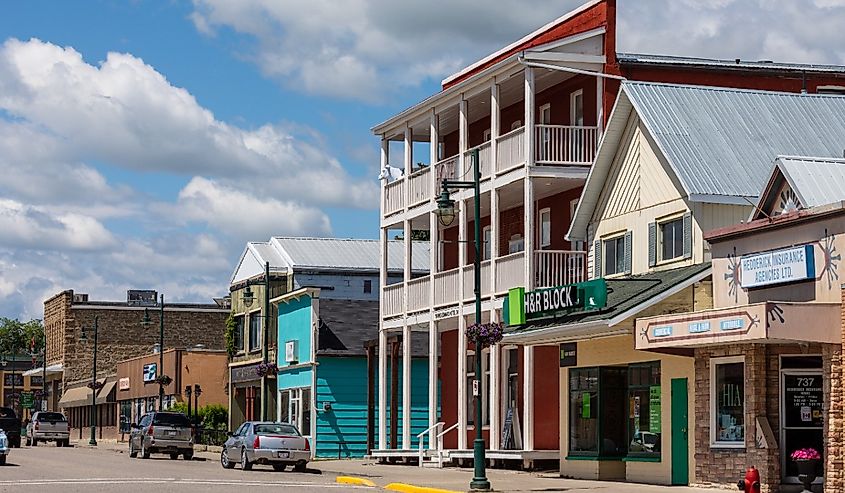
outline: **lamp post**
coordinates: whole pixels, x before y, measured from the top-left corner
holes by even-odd
[[[192,411],[191,404],[191,398],[192,388],[190,385],[186,385],[184,391],[187,403],[187,410],[188,418],[191,419],[191,414],[192,416],[191,409]]]
[[[163,294],[161,294],[159,306],[160,316],[159,349],[159,365],[157,369],[156,375],[159,380],[159,393],[158,410],[163,411],[164,389],[163,381],[159,378],[164,375],[163,357],[164,345],[164,309],[165,303]],[[144,329],[148,329],[153,325],[149,314],[149,310],[145,308],[143,318],[141,324]]]
[[[475,322],[481,325],[481,251],[480,176],[479,153],[476,148],[472,153],[473,181],[443,180],[441,193],[436,202],[438,207],[435,211],[442,226],[451,226],[455,216],[455,202],[450,197],[450,188],[465,189],[474,189],[474,246],[475,250],[474,265]],[[474,475],[469,487],[473,490],[489,491],[492,487],[486,476],[485,444],[482,433],[482,387],[479,383],[474,397],[475,407],[475,427],[476,435],[473,445]],[[475,362],[475,378],[479,379],[482,373],[479,342],[476,341]]]
[[[46,369],[47,365],[46,352],[46,341],[45,346],[41,348],[42,357],[42,398],[41,411],[47,411],[47,392]]]
[[[194,384],[194,392],[193,390],[194,398],[194,405],[195,421],[198,427],[201,424],[198,422],[199,416],[198,409],[199,411],[198,400],[202,392],[201,386],[198,384]]]
[[[264,292],[262,314],[258,316],[263,318],[262,331],[262,363],[266,365],[268,363],[269,335],[269,301],[270,283],[269,276],[270,264],[267,260],[264,267],[263,288]],[[260,417],[262,421],[267,421],[269,393],[267,387],[267,378],[266,374],[262,374],[261,379],[261,402]],[[251,307],[255,299],[251,287],[252,284],[248,282],[246,287],[242,295],[242,301],[247,308]]]
[[[97,446],[96,435],[96,428],[97,424],[96,413],[96,396],[98,388],[97,383],[97,362],[98,328],[98,316],[95,314],[93,328],[93,354],[92,377],[90,386],[92,391],[90,417],[90,434],[89,445],[93,446]],[[86,329],[83,325],[81,333],[79,338],[81,342],[87,342],[88,338],[86,334]]]

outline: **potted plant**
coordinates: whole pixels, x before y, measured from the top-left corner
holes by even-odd
[[[811,487],[812,483],[816,478],[816,470],[821,457],[820,453],[816,450],[812,448],[804,448],[793,451],[790,457],[796,463],[799,473],[798,478],[804,488],[804,492],[811,492]]]
[[[156,383],[162,386],[168,386],[173,381],[171,377],[165,374],[163,374],[155,379]]]
[[[502,327],[499,323],[493,323],[483,324],[475,323],[466,328],[466,337],[477,345],[479,350],[484,347],[489,347],[501,341],[503,337]]]
[[[257,365],[255,370],[257,377],[263,377],[274,378],[278,372],[278,367],[276,363],[261,363]]]

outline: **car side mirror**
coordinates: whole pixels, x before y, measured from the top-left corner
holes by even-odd
[[[140,427],[141,426],[136,423],[131,423],[130,426],[131,429],[139,429]]]
[[[230,437],[234,436],[234,433],[230,431],[228,431],[227,434],[228,437]]]

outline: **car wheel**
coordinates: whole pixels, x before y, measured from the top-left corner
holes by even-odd
[[[129,444],[129,457],[132,458],[136,458],[138,454],[138,452],[134,450],[134,447],[132,446],[132,442],[130,439]]]
[[[184,460],[188,460],[188,461],[192,460],[193,456],[193,452],[191,451],[186,451],[188,452],[184,452],[183,455]]]
[[[221,466],[226,469],[232,469],[234,466],[234,464],[230,459],[228,455],[227,448],[223,446],[223,449],[221,453],[221,459],[220,457]]]
[[[295,472],[305,472],[307,468],[307,462],[299,462],[295,464],[293,468]]]
[[[170,459],[173,460],[177,460],[179,456],[179,454],[177,453],[170,453]]]
[[[272,466],[275,471],[281,472],[285,470],[286,466],[286,464],[273,464]]]
[[[14,440],[13,445],[14,448],[20,448],[21,444],[21,438],[20,436],[16,436],[18,437]]]
[[[241,453],[241,466],[242,470],[247,471],[251,470],[253,465],[252,464],[248,459],[247,456],[246,449],[244,448]]]
[[[62,441],[62,446],[65,447],[70,447],[70,444],[69,439],[66,439]]]
[[[150,453],[146,448],[143,438],[141,442],[141,447],[140,454],[143,459],[149,459],[150,457]]]
[[[38,441],[34,436],[31,441],[31,443],[33,447],[37,447],[38,443]]]

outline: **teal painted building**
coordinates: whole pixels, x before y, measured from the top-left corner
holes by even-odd
[[[278,420],[296,424],[302,433],[310,438],[312,448],[316,457],[335,458],[363,457],[367,452],[368,376],[365,343],[378,337],[378,301],[322,298],[320,288],[301,288],[273,301],[278,307],[278,339],[279,343],[277,384],[279,408]],[[428,427],[428,362],[425,357],[412,360],[412,437]],[[374,381],[371,388],[377,393],[378,382]],[[378,425],[377,420],[372,433],[377,433]],[[403,429],[399,419],[399,436]]]

